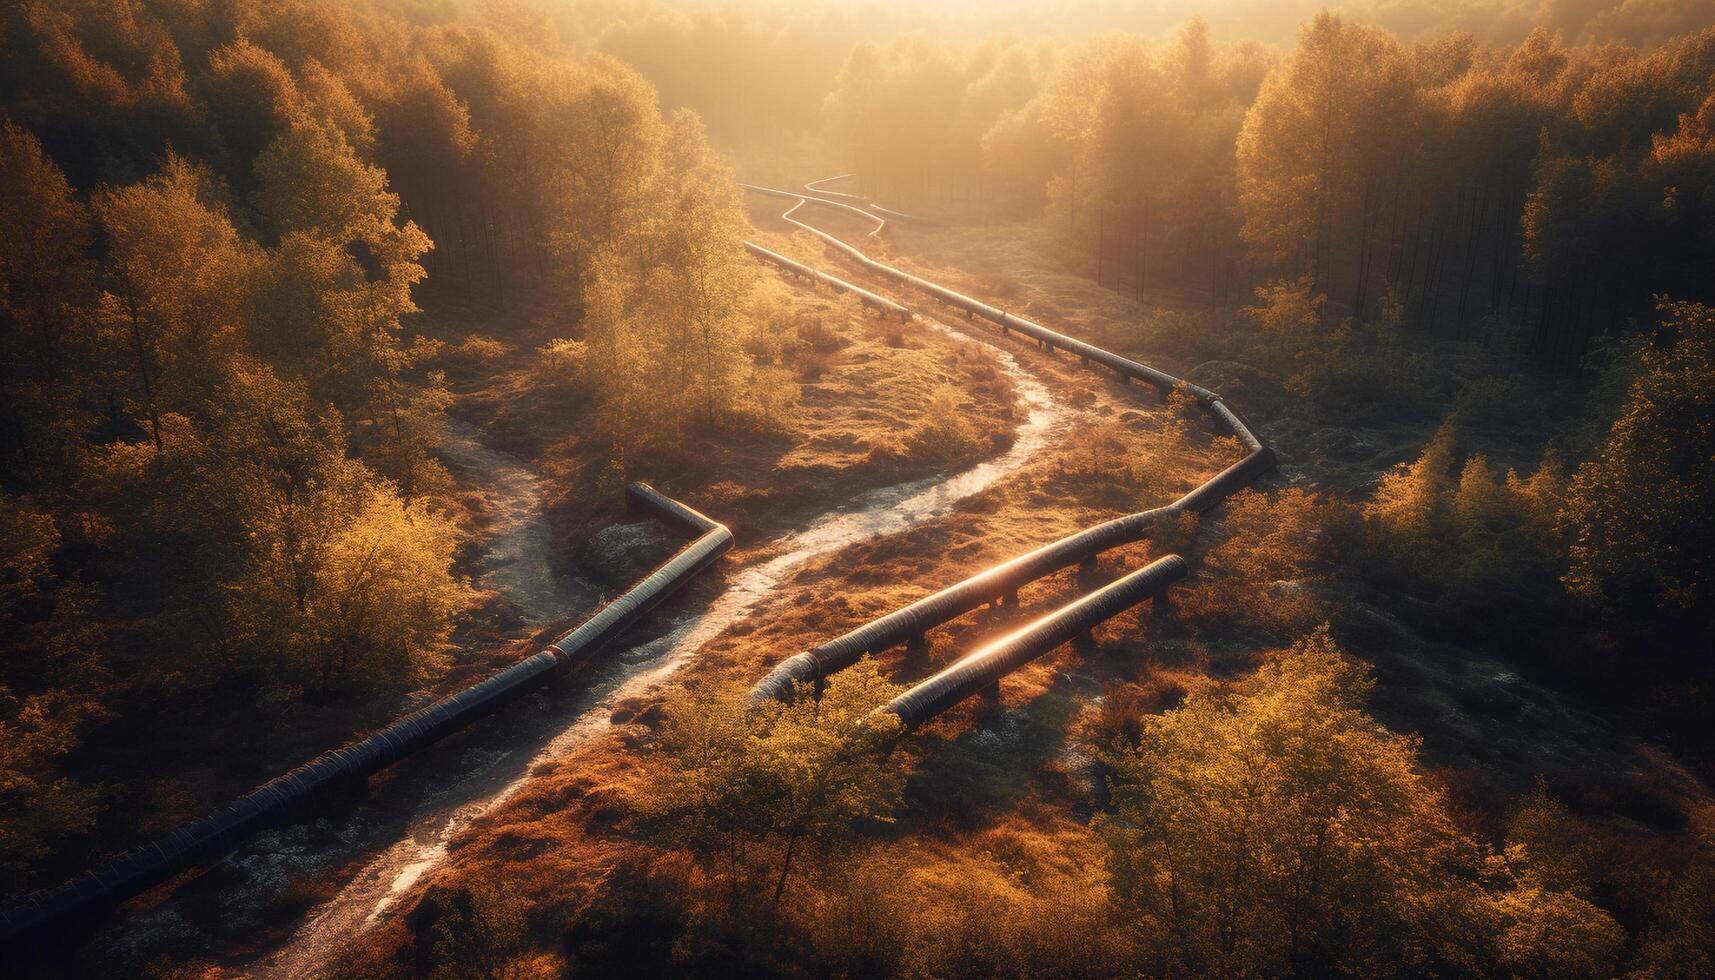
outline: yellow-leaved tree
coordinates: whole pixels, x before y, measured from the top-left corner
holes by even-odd
[[[747,227],[730,170],[710,148],[697,117],[682,110],[663,122],[647,85],[616,65],[597,60],[569,99],[568,115],[580,148],[568,155],[568,166],[551,185],[554,206],[551,239],[570,308],[581,308],[583,340],[598,371],[589,372],[588,385],[599,409],[594,415],[611,448],[613,472],[623,475],[658,452],[678,450],[692,433],[720,428],[762,411],[767,402],[753,392],[766,373],[750,362],[744,346],[754,273],[741,245]]]
[[[277,670],[324,693],[344,685],[380,690],[418,683],[440,664],[454,615],[464,606],[467,590],[451,571],[458,534],[450,520],[423,501],[402,499],[392,485],[346,455],[339,417],[317,416],[302,382],[283,382],[261,365],[238,363],[226,392],[227,424],[215,433],[208,451],[216,464],[209,476],[210,496],[228,499],[245,536],[241,555],[223,586],[221,615],[209,616],[211,648],[233,660],[232,667]]]
[[[1485,882],[1482,852],[1450,820],[1441,793],[1418,770],[1415,739],[1386,732],[1363,709],[1373,684],[1363,666],[1344,655],[1323,626],[1266,665],[1240,691],[1229,697],[1191,696],[1181,708],[1144,719],[1141,740],[1110,752],[1115,812],[1102,821],[1118,900],[1134,914],[1147,972],[1197,975],[1484,974],[1493,955],[1519,965],[1603,966],[1613,964],[1618,926],[1565,881],[1532,872],[1519,851],[1509,870]]]
[[[224,189],[210,171],[170,153],[161,172],[137,184],[99,189],[92,205],[108,240],[106,290],[101,301],[102,329],[110,356],[130,382],[128,395],[159,450],[163,440],[163,415],[168,412],[194,413],[210,400],[220,379],[220,368],[234,347],[259,253],[238,234],[229,218]]]
[[[887,821],[900,803],[905,776],[885,751],[899,730],[897,717],[873,710],[899,692],[868,658],[831,679],[819,699],[806,684],[791,705],[772,702],[747,711],[742,688],[733,688],[682,695],[668,706],[662,730],[637,802],[641,813],[663,829],[664,840],[695,855],[705,888],[726,898],[727,910],[735,915],[760,902],[776,908],[806,854],[848,835],[859,821]]]
[[[1574,592],[1609,604],[1615,610],[1655,620],[1663,611],[1708,630],[1715,622],[1709,611],[1715,607],[1715,422],[1715,310],[1697,303],[1663,303],[1666,342],[1642,349],[1642,371],[1632,385],[1626,403],[1597,456],[1579,468],[1566,495],[1565,520],[1574,537],[1567,583]]]
[[[418,311],[411,290],[426,275],[419,261],[432,244],[414,222],[399,220],[400,198],[388,189],[385,172],[360,160],[340,130],[305,121],[271,143],[257,159],[255,169],[260,185],[252,201],[276,240],[257,308],[255,340],[262,349],[310,376],[317,391],[354,418],[354,442],[367,462],[394,481],[407,499],[441,489],[449,480],[433,453],[440,441],[440,415],[450,402],[443,375],[427,368],[439,345],[423,338],[407,339],[402,318]]]

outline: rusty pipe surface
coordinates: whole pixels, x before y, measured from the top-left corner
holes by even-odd
[[[872,621],[830,641],[781,661],[750,691],[750,703],[792,699],[796,683],[816,681],[853,664],[863,656],[892,647],[1041,577],[1117,546],[1144,539],[1164,519],[1177,519],[1180,513],[1204,513],[1272,467],[1275,455],[1215,391],[1183,381],[1158,369],[1065,335],[878,261],[835,236],[790,217],[808,198],[796,192],[742,185],[761,194],[798,201],[781,217],[815,236],[873,272],[926,293],[945,304],[996,324],[1004,331],[1014,330],[1167,392],[1181,389],[1199,401],[1244,447],[1248,455],[1168,505],[1095,525],[991,568]],[[839,205],[863,213],[859,207]]]
[[[1162,594],[1188,571],[1183,557],[1168,554],[1139,569],[973,651],[898,696],[878,710],[896,715],[908,731],[1022,666],[1123,611]]]
[[[631,588],[538,653],[455,694],[402,717],[368,737],[327,752],[244,795],[216,813],[131,850],[59,886],[35,893],[0,915],[0,939],[10,944],[29,933],[41,938],[53,926],[95,916],[201,860],[223,852],[252,833],[287,819],[293,812],[335,788],[356,783],[541,685],[557,669],[589,658],[730,549],[733,539],[729,528],[640,482],[628,487],[628,501],[659,519],[698,536]]]

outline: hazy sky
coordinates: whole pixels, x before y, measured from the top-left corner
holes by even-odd
[[[818,6],[831,15],[851,17],[877,33],[916,28],[944,36],[979,35],[1007,29],[1029,34],[1069,35],[1115,30],[1160,34],[1174,30],[1193,14],[1203,15],[1219,38],[1289,42],[1300,25],[1326,7],[1354,20],[1381,24],[1407,40],[1464,29],[1486,40],[1509,42],[1522,38],[1534,25],[1545,24],[1561,31],[1569,41],[1616,40],[1643,45],[1715,24],[1715,0],[1343,0],[1028,0],[878,0],[817,4],[797,0],[676,0],[674,6],[763,8],[799,14]]]

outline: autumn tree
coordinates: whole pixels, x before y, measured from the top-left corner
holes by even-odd
[[[1441,794],[1417,769],[1415,740],[1381,731],[1363,709],[1372,684],[1364,668],[1341,652],[1324,626],[1260,669],[1241,690],[1227,697],[1192,695],[1181,708],[1144,719],[1141,740],[1110,753],[1115,814],[1104,823],[1116,888],[1150,952],[1145,971],[1201,975],[1435,972],[1477,974],[1487,972],[1486,950],[1497,944],[1508,961],[1528,970],[1553,962],[1565,966],[1612,964],[1617,926],[1565,881],[1526,870],[1523,851],[1508,852],[1517,869],[1484,884],[1482,855],[1451,823]]]
[[[107,277],[99,308],[105,349],[129,384],[127,402],[146,423],[151,439],[161,448],[164,412],[195,412],[212,395],[224,357],[234,348],[257,256],[255,247],[239,236],[229,217],[223,189],[211,172],[173,154],[160,173],[132,186],[102,188],[93,199],[94,212],[108,241]]]
[[[635,78],[598,80],[581,96],[583,121],[609,150],[587,162],[594,172],[565,171],[557,188],[563,208],[552,225],[561,283],[584,314],[581,329],[591,362],[603,367],[589,376],[615,473],[628,473],[661,452],[681,449],[689,433],[729,426],[761,404],[751,393],[762,374],[746,352],[747,316],[753,299],[752,272],[741,246],[745,225],[731,173],[710,151],[700,124],[686,112],[662,122]],[[591,192],[603,195],[599,210],[591,210],[582,203]]]
[[[1625,929],[1592,901],[1592,867],[1595,855],[1587,833],[1540,781],[1511,818],[1502,851],[1489,859],[1487,871],[1497,892],[1492,902],[1496,915],[1498,960],[1514,976],[1541,977],[1606,977],[1614,975],[1625,940]]]
[[[1208,587],[1218,615],[1242,614],[1279,627],[1303,629],[1315,621],[1320,606],[1312,592],[1318,581],[1327,578],[1329,561],[1335,554],[1333,539],[1336,525],[1347,520],[1347,509],[1324,496],[1294,487],[1268,494],[1248,489],[1228,499],[1222,526],[1226,538],[1209,550],[1203,561],[1212,578]]]
[[[1564,592],[1556,582],[1565,566],[1568,543],[1560,527],[1560,508],[1567,489],[1567,476],[1558,451],[1548,446],[1537,468],[1526,476],[1512,469],[1500,474],[1483,453],[1472,453],[1459,460],[1456,427],[1450,423],[1442,426],[1414,462],[1400,464],[1384,475],[1370,500],[1363,505],[1364,529],[1360,561],[1367,562],[1377,579],[1464,610],[1498,612],[1504,603],[1513,624],[1528,621],[1531,613],[1565,615]]]
[[[0,495],[0,896],[10,896],[31,880],[35,865],[66,839],[89,828],[98,811],[93,790],[62,774],[62,760],[77,747],[83,729],[101,707],[82,690],[61,691],[43,683],[44,679],[87,684],[92,674],[79,662],[89,651],[77,649],[83,630],[79,620],[86,597],[57,573],[62,536],[52,515],[22,500]]]
[[[73,699],[54,693],[19,696],[0,684],[0,896],[15,896],[32,878],[35,863],[50,854],[54,845],[92,825],[96,814],[94,793],[59,773],[57,762],[78,745],[78,730],[84,714]]]
[[[0,239],[0,368],[0,413],[4,414],[0,453],[10,482],[40,468],[64,478],[71,465],[70,453],[87,421],[84,409],[88,394],[78,390],[89,378],[81,376],[92,346],[87,316],[93,270],[86,253],[92,236],[88,209],[74,197],[69,184],[33,135],[7,121],[0,136],[0,223],[14,231]]]
[[[1597,457],[1579,467],[1567,493],[1564,518],[1574,537],[1566,583],[1575,593],[1603,602],[1620,612],[1659,610],[1708,628],[1708,612],[1715,599],[1715,523],[1710,516],[1715,513],[1715,436],[1710,399],[1715,396],[1715,311],[1699,304],[1665,301],[1662,306],[1664,326],[1660,340],[1641,349],[1640,371]]]
[[[867,660],[832,678],[819,698],[808,687],[790,704],[771,702],[747,713],[742,689],[686,695],[669,705],[638,805],[647,818],[661,825],[668,841],[697,855],[708,888],[719,887],[734,912],[754,902],[777,908],[795,872],[820,849],[844,838],[861,821],[888,821],[899,802],[905,776],[887,757],[898,727],[897,718],[874,710],[902,690],[884,680],[873,662]]]
[[[0,221],[13,230],[0,244],[0,280],[6,286],[3,298],[8,328],[8,348],[16,348],[19,360],[32,359],[37,378],[51,383],[64,381],[66,346],[74,341],[68,335],[75,329],[77,309],[91,269],[85,254],[90,243],[91,229],[87,210],[74,196],[63,174],[44,154],[35,136],[8,121],[0,132],[0,180],[8,191],[0,201]]]
[[[982,140],[985,165],[1019,201],[1044,205],[1049,224],[1089,263],[1099,283],[1128,287],[1137,297],[1165,282],[1220,296],[1236,286],[1238,214],[1234,192],[1235,140],[1246,108],[1253,99],[1267,61],[1255,46],[1212,44],[1203,21],[1193,18],[1165,48],[1124,37],[1102,37],[1069,47],[1035,73],[1041,79],[1028,103],[997,115]]]
[[[1402,138],[1414,108],[1409,63],[1399,42],[1379,29],[1350,25],[1326,11],[1301,30],[1297,50],[1270,73],[1249,112],[1238,141],[1239,188],[1245,214],[1245,240],[1290,272],[1306,272],[1317,292],[1353,289],[1351,307],[1361,312],[1372,280],[1379,229],[1397,199],[1391,182],[1406,148]]]
[[[443,377],[425,368],[437,348],[431,341],[407,339],[402,318],[418,310],[411,291],[425,274],[418,261],[431,244],[413,222],[398,223],[399,198],[387,189],[385,172],[362,162],[339,131],[308,123],[277,139],[257,160],[256,208],[279,242],[271,256],[281,267],[272,274],[257,339],[286,355],[308,356],[307,369],[325,395],[356,417],[358,442],[365,455],[409,497],[444,484],[445,474],[431,455],[439,442],[438,417],[448,403]]]
[[[1026,47],[1010,40],[991,40],[966,52],[916,36],[884,43],[860,42],[849,53],[823,106],[835,157],[858,174],[867,193],[888,201],[899,201],[909,206],[986,202],[982,148],[986,134],[1004,117],[1023,108],[1040,88],[1041,59]]]
[[[209,440],[211,498],[230,500],[245,543],[219,593],[225,597],[220,607],[202,619],[213,654],[231,669],[282,672],[324,692],[346,683],[385,688],[422,679],[438,665],[454,616],[465,603],[464,589],[451,570],[457,535],[448,519],[420,501],[408,502],[345,453],[345,435],[338,415],[316,415],[303,385],[280,381],[266,367],[238,365],[224,394],[225,420]]]

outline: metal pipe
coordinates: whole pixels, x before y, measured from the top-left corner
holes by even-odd
[[[855,295],[863,304],[885,314],[895,316],[904,321],[908,321],[912,315],[907,308],[855,284],[822,272],[754,243],[746,241],[744,245],[747,250],[757,257],[794,273]]]
[[[1118,546],[1144,539],[1159,521],[1176,519],[1180,508],[1171,506],[1121,517],[1085,529],[1000,564],[874,620],[835,639],[782,661],[749,692],[752,705],[767,700],[791,701],[796,683],[813,682],[853,665],[866,654],[881,652],[998,598],[1013,596],[1019,587]]]
[[[876,226],[868,233],[868,237],[877,237],[886,225],[886,219],[861,207],[841,202],[807,195],[802,193],[785,191],[748,184],[740,183],[741,188],[772,196],[797,200],[800,206],[805,203],[815,203],[834,208],[851,212],[876,222]],[[790,222],[808,230],[817,231],[808,225],[786,218]]]
[[[967,697],[995,684],[1017,668],[1090,630],[1094,626],[1149,598],[1161,595],[1188,571],[1183,557],[1168,554],[1106,586],[1088,594],[1031,623],[982,646],[898,696],[878,710],[897,715],[905,729],[912,729]]]
[[[399,719],[366,738],[325,753],[237,799],[217,813],[181,827],[158,840],[139,846],[61,885],[29,895],[19,905],[0,914],[0,939],[9,941],[81,918],[92,917],[203,859],[219,854],[254,832],[285,820],[291,813],[337,787],[354,784],[539,686],[557,669],[586,660],[729,550],[733,539],[729,528],[641,482],[628,487],[629,501],[667,523],[699,535],[642,580],[540,652],[457,693]]]
[[[803,185],[805,192],[813,197],[837,199],[854,202],[868,210],[895,220],[907,223],[930,224],[930,220],[889,209],[868,201],[859,195],[823,189],[816,185],[852,178],[856,175],[848,172],[808,182]]]

